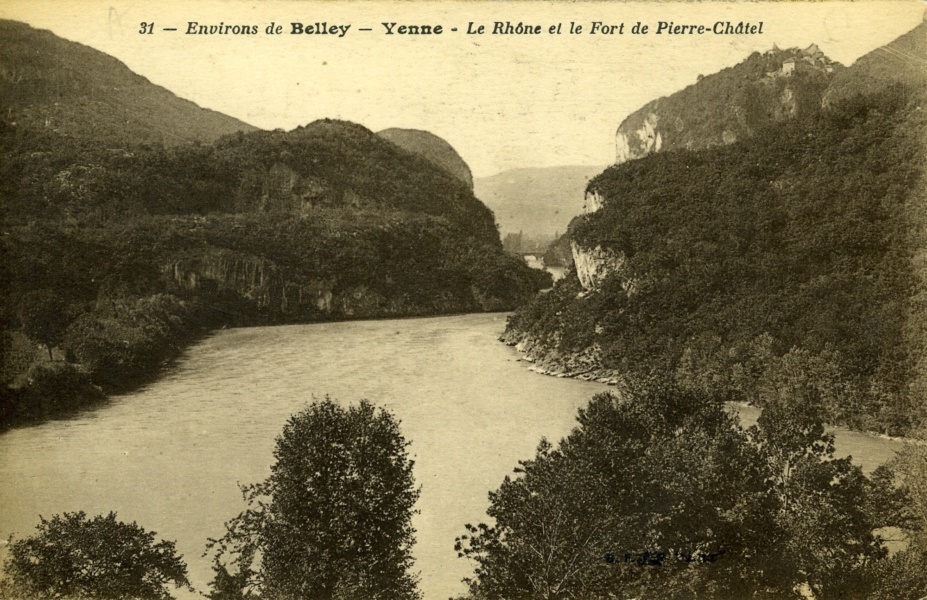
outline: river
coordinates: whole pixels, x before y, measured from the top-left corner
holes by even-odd
[[[327,394],[344,403],[366,398],[401,418],[401,431],[412,443],[416,479],[422,490],[414,523],[418,533],[414,552],[425,600],[442,600],[465,591],[460,579],[470,574],[472,566],[456,556],[452,545],[466,523],[484,521],[488,491],[497,487],[521,459],[531,457],[542,435],[555,441],[571,430],[576,412],[595,392],[607,389],[603,384],[538,375],[526,369],[514,350],[496,341],[505,323],[505,314],[482,314],[435,318],[354,322],[224,330],[189,348],[178,363],[158,381],[134,393],[115,397],[107,405],[72,418],[6,432],[0,439],[0,538],[29,535],[41,516],[82,509],[91,515],[116,510],[121,520],[134,521],[165,539],[175,539],[190,568],[191,581],[199,591],[206,591],[211,574],[209,559],[202,556],[207,538],[223,535],[223,523],[245,507],[236,484],[259,481],[269,474],[275,437],[288,417],[313,399]],[[888,459],[901,444],[893,440],[839,430],[837,451],[853,453],[868,471]],[[745,420],[755,420],[755,412],[746,408]]]

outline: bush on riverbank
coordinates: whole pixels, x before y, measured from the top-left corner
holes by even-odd
[[[24,376],[24,384],[16,388],[5,387],[0,394],[0,424],[7,426],[14,423],[33,422],[71,413],[84,407],[90,406],[104,398],[104,394],[98,386],[94,385],[90,375],[81,367],[65,362],[35,362]]]
[[[63,343],[65,351],[87,370],[94,382],[108,390],[124,388],[149,375],[167,360],[175,356],[192,332],[194,312],[188,304],[169,294],[159,294],[150,297],[109,299],[100,302],[93,310],[78,317],[67,330]]]
[[[125,297],[102,300],[92,309],[78,317],[64,332],[59,353],[66,359],[46,361],[43,357],[30,364],[27,371],[4,389],[0,404],[0,423],[3,427],[67,415],[82,408],[92,406],[105,398],[105,393],[124,390],[153,376],[167,361],[176,356],[200,325],[195,308],[171,295],[161,294],[142,298]]]

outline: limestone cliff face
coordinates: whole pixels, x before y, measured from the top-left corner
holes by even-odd
[[[213,288],[216,292],[233,294],[252,304],[261,313],[271,313],[281,316],[294,316],[308,312],[330,314],[335,308],[333,282],[321,279],[310,279],[300,282],[288,281],[273,262],[259,257],[222,249],[213,249],[199,256],[178,260],[163,267],[164,274],[176,284],[189,291],[202,291],[206,288]]]
[[[663,135],[659,128],[660,115],[656,112],[657,106],[655,105],[645,112],[639,111],[624,121],[619,128],[616,134],[616,163],[622,163],[635,158],[639,158],[661,150],[663,145]]]
[[[416,296],[413,289],[391,293],[376,289],[382,282],[372,274],[370,284],[353,283],[348,284],[337,275],[322,277],[309,273],[298,273],[258,256],[221,248],[211,248],[199,254],[184,257],[162,266],[162,274],[166,280],[188,292],[196,292],[198,296],[227,314],[227,320],[236,325],[275,323],[309,322],[321,320],[414,316],[479,311],[508,310],[512,307],[498,298],[481,295],[476,288],[465,294],[447,292]]]
[[[604,201],[604,197],[596,190],[587,190],[585,194],[584,201],[583,212],[587,214],[595,212],[602,208]]]
[[[571,251],[576,272],[581,285],[587,291],[597,290],[606,276],[614,272],[620,271],[624,264],[625,260],[623,256],[612,251],[598,246],[590,249],[581,247],[576,241],[571,241]]]
[[[616,133],[616,160],[618,164],[657,152],[675,149],[699,149],[722,144],[730,144],[752,135],[762,127],[818,108],[827,85],[844,67],[829,60],[816,45],[803,49],[780,50],[776,48],[762,54],[755,53],[742,63],[709,76],[699,76],[698,82],[670,96],[652,101],[626,118],[619,126]]]

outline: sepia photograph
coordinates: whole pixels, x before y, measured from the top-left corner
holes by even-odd
[[[927,3],[917,0],[678,1],[286,0],[4,0],[0,16],[0,600],[927,600]]]

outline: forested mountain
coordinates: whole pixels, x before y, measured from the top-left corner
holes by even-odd
[[[39,65],[10,86],[33,82],[8,98],[0,123],[0,213],[2,217],[2,389],[0,423],[37,418],[79,406],[102,390],[125,388],[149,376],[198,332],[219,326],[284,323],[511,309],[550,282],[550,277],[503,252],[492,212],[474,197],[469,185],[427,159],[403,149],[357,124],[323,119],[291,131],[238,131],[210,142],[163,145],[144,135],[144,129],[181,105],[205,128],[209,121],[201,110],[143,81],[109,57],[12,22],[2,28],[23,38],[19,54],[29,49],[28,65]],[[107,96],[108,108],[95,112],[97,84],[115,76],[136,81],[145,93]],[[63,68],[61,93],[43,74],[67,50],[82,58],[87,69]],[[139,99],[138,110],[156,121],[127,121],[115,107],[127,97]],[[54,106],[66,119],[47,124],[28,117],[44,106]],[[134,128],[131,135],[119,136],[126,121]],[[238,121],[217,115],[229,128]]]
[[[924,106],[927,71],[904,70],[896,82],[890,75],[898,54],[879,49],[839,75],[842,87],[857,79],[863,94],[851,94],[845,87],[824,106],[769,125],[736,142],[704,149],[661,152],[611,167],[590,182],[587,192],[599,209],[583,216],[570,229],[576,269],[549,293],[539,297],[511,320],[506,337],[550,370],[611,379],[667,378],[700,391],[763,405],[771,390],[790,387],[824,410],[830,422],[897,434],[913,431],[927,418],[923,398],[927,389],[925,279],[925,132]],[[905,62],[925,61],[922,26],[889,47],[907,47]]]
[[[75,137],[84,138],[108,147],[119,147],[139,143],[160,143],[174,145],[195,141],[210,142],[225,134],[255,130],[253,126],[217,112],[201,108],[136,74],[115,58],[81,44],[64,40],[45,30],[38,30],[18,21],[0,20],[0,108],[5,122]]]
[[[415,129],[390,128],[376,133],[381,137],[408,151],[423,157],[441,167],[473,189],[473,178],[470,168],[453,147],[445,140],[429,132]]]
[[[616,164],[642,157],[654,152],[676,149],[699,149],[733,142],[750,137],[768,125],[815,112],[820,105],[822,94],[832,79],[842,71],[843,67],[827,58],[815,44],[803,49],[773,49],[763,53],[755,52],[739,64],[707,76],[699,75],[696,83],[667,97],[656,99],[630,115],[620,124],[616,133]]]

